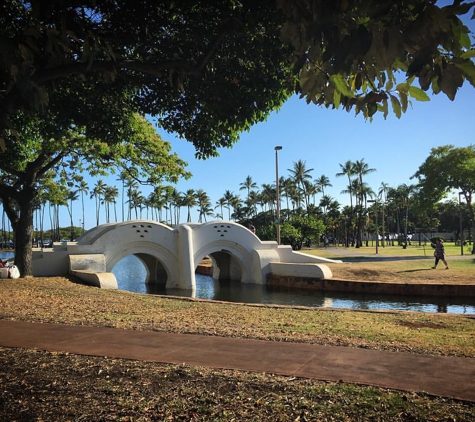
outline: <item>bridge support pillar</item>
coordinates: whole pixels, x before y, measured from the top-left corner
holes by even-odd
[[[194,290],[196,288],[194,255],[193,246],[193,232],[192,228],[186,225],[177,227],[177,231],[178,261],[180,265],[176,272],[176,277],[175,277],[167,283],[167,287],[183,289],[190,289]]]

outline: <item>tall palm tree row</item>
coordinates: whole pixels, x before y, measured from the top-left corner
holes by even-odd
[[[340,193],[344,194],[348,194],[350,199],[350,207],[348,210],[348,221],[346,225],[345,242],[347,247],[350,243],[357,247],[361,247],[363,242],[363,232],[366,227],[368,222],[367,215],[367,202],[368,198],[373,198],[375,195],[374,191],[363,180],[364,176],[377,170],[370,167],[363,159],[353,162],[350,159],[343,164],[339,164],[341,171],[336,173],[336,177],[346,176],[348,180],[347,188]]]
[[[227,219],[238,221],[257,216],[259,211],[275,213],[277,196],[275,184],[263,184],[260,190],[249,174],[241,184],[239,189],[247,192],[244,200],[237,194],[228,189],[217,202],[214,209],[206,192],[202,189],[190,189],[184,193],[180,193],[172,186],[157,186],[147,198],[143,196],[135,179],[126,171],[116,179],[121,183],[121,192],[119,196],[119,186],[107,186],[102,178],[98,180],[91,189],[80,174],[70,184],[71,190],[59,189],[52,181],[46,192],[50,209],[50,223],[59,232],[59,209],[66,205],[69,215],[72,239],[74,232],[73,203],[81,199],[82,221],[81,233],[86,220],[85,209],[85,195],[89,195],[89,199],[94,200],[96,225],[118,221],[117,200],[121,196],[121,221],[143,218],[144,210],[146,217],[172,224],[178,224],[180,220],[180,210],[185,206],[187,210],[187,222],[191,221],[193,208],[198,207],[198,222],[206,222],[209,217],[223,219],[227,208]],[[308,169],[304,160],[295,161],[289,178],[280,177],[281,197],[289,207],[290,203],[293,211],[302,215],[315,209],[315,195],[331,185],[328,178],[324,175],[317,181],[310,180],[313,169]],[[38,216],[44,213],[44,207],[38,206]],[[325,209],[331,198],[326,198]],[[288,212],[283,215],[292,215]]]
[[[117,211],[119,195],[121,197],[122,221],[143,218],[152,219],[172,225],[181,223],[181,209],[186,208],[186,221],[191,223],[194,208],[198,213],[198,222],[204,223],[210,218],[233,220],[239,222],[263,217],[263,224],[274,224],[277,201],[276,183],[264,183],[259,187],[250,174],[239,185],[239,191],[245,191],[244,199],[228,188],[213,206],[210,198],[204,189],[188,189],[184,194],[171,185],[155,187],[148,197],[144,197],[136,181],[128,174],[121,174],[118,179],[122,186],[107,186],[102,179],[97,180],[94,186],[90,188],[80,174],[67,184],[68,189],[52,182],[53,178],[44,187],[36,211],[37,225],[42,231],[44,219],[49,209],[50,224],[54,229],[55,241],[59,236],[59,219],[61,207],[67,207],[72,238],[76,235],[73,211],[74,203],[80,201],[83,225],[86,220],[85,209],[85,195],[94,200],[96,224],[117,222],[119,217]],[[280,196],[281,223],[289,222],[295,216],[310,216],[323,220],[329,234],[339,232],[347,245],[362,246],[364,237],[370,229],[383,235],[383,247],[385,232],[403,233],[405,240],[411,227],[410,216],[416,187],[403,184],[394,189],[382,182],[376,193],[366,182],[367,175],[376,171],[363,158],[354,162],[349,160],[339,165],[340,169],[334,176],[347,178],[348,185],[341,193],[349,196],[349,206],[343,207],[326,192],[332,184],[328,176],[322,174],[316,179],[312,179],[313,168],[309,168],[304,160],[294,162],[287,177],[281,176],[279,180]],[[382,210],[379,227],[373,227],[371,215]],[[379,211],[368,206],[368,199],[377,198]]]

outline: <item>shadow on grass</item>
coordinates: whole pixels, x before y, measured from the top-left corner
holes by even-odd
[[[425,271],[435,271],[431,268],[429,267],[427,268],[414,269],[399,271],[396,272],[398,273],[413,273]]]

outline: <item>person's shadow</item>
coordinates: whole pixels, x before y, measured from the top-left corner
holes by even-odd
[[[421,269],[416,269],[406,270],[398,271],[398,273],[410,273],[426,271],[430,271],[432,269],[430,268],[419,268]]]

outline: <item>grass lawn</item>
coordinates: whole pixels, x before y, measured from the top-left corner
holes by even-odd
[[[375,242],[369,242],[368,246],[364,246],[360,248],[348,247],[350,248],[340,247],[342,246],[336,247],[331,246],[327,248],[320,247],[315,249],[309,248],[303,250],[304,252],[313,251],[317,251],[323,255],[321,256],[347,256],[352,255],[356,256],[365,255],[365,256],[386,257],[392,256],[399,257],[432,257],[434,249],[430,245],[429,243],[420,245],[414,243],[406,247],[406,249],[400,246],[394,246],[386,245],[383,247],[379,245],[378,250],[378,254],[376,254],[376,246]],[[456,246],[454,242],[444,242],[444,248],[447,256],[461,256],[461,251],[460,246]],[[468,245],[463,247],[464,256],[470,256],[473,245]]]
[[[417,246],[410,246],[406,249],[395,247],[379,248],[379,254],[375,255],[375,249],[371,247],[356,248],[337,248],[333,247],[301,250],[304,253],[334,259],[342,260],[344,264],[327,264],[333,272],[333,279],[390,282],[404,283],[408,282],[421,284],[426,283],[449,284],[475,284],[475,255],[468,254],[461,257],[459,248],[457,255],[455,246],[446,248],[447,254],[447,259],[450,269],[446,271],[441,261],[435,271],[430,268],[434,265],[433,250]]]
[[[182,365],[166,365],[147,362],[31,350],[0,348],[0,420],[13,421],[312,421],[475,421],[475,403],[355,384],[336,383],[227,370],[218,370]],[[308,310],[265,306],[227,304],[136,294],[130,292],[103,290],[74,283],[67,279],[58,277],[9,280],[0,280],[0,318],[16,320],[211,335],[363,348],[420,354],[467,357],[467,365],[475,365],[475,320],[473,316],[395,312],[374,312],[316,309]],[[451,270],[429,270],[432,259],[340,264],[330,264],[336,268],[348,267],[364,271],[352,275],[396,278],[416,274],[414,280],[427,280],[428,276],[462,280],[473,274],[474,259],[450,260]]]

